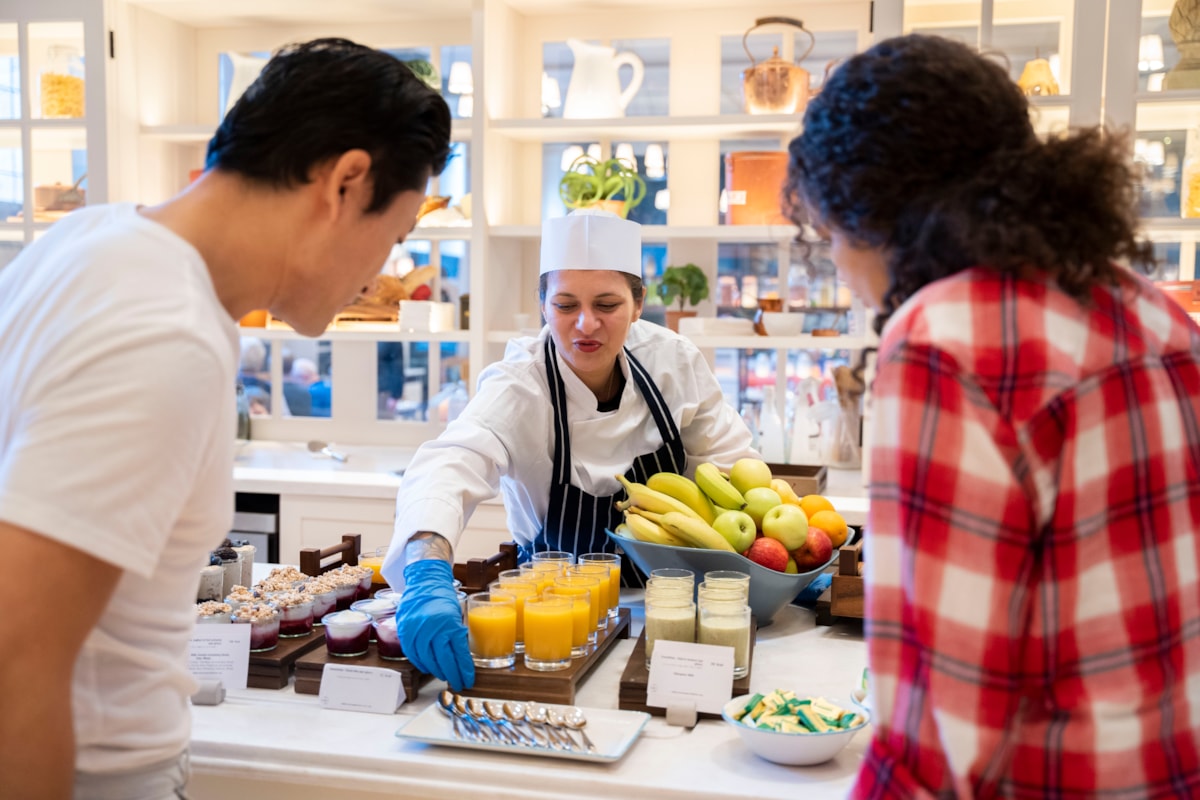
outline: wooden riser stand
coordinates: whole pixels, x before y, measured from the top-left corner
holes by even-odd
[[[863,564],[862,553],[863,540],[861,536],[855,544],[840,547],[837,570],[829,587],[816,602],[817,624],[830,625],[838,618],[864,618],[864,587],[862,575]]]

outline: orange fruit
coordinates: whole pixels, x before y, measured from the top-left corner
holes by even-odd
[[[821,511],[828,511],[832,512],[835,510],[833,505],[826,497],[816,494],[811,494],[805,496],[799,500],[799,505],[811,521],[813,515]]]
[[[825,532],[829,537],[834,550],[838,548],[848,539],[848,525],[842,516],[833,510],[820,510],[813,514],[809,515],[809,527],[815,527]]]

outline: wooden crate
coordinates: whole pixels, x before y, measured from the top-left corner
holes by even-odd
[[[855,544],[843,546],[839,549],[837,571],[833,576],[830,588],[825,591],[816,602],[817,624],[830,625],[838,617],[863,619],[864,615],[864,595],[862,551],[863,541],[861,537]]]
[[[313,548],[304,548],[300,550],[299,559],[299,568],[302,573],[312,576],[316,576],[337,568],[343,565],[357,566],[359,556],[361,552],[361,534],[347,534],[342,536],[340,543],[323,549]],[[324,563],[326,559],[337,555],[337,560],[328,563]]]
[[[316,627],[309,636],[296,638],[280,638],[277,647],[270,651],[259,653],[250,653],[247,684],[249,688],[272,689],[283,689],[289,684],[292,669],[299,658],[319,647],[324,651],[324,633],[322,627]]]
[[[646,634],[643,628],[621,677],[619,689],[618,708],[622,710],[642,711],[657,716],[665,716],[667,710],[663,707],[651,706],[647,704],[647,696],[649,677],[649,670],[646,664]],[[731,684],[730,698],[749,693],[753,666],[753,654],[757,628],[755,620],[752,616],[749,661],[747,675],[742,678],[734,679]],[[720,713],[698,712],[698,718],[721,719]]]
[[[768,463],[772,477],[782,479],[788,482],[797,496],[802,497],[809,494],[823,494],[827,481],[827,468],[823,465],[801,465]]]
[[[569,668],[553,672],[541,672],[526,668],[519,654],[513,666],[505,669],[476,669],[476,682],[472,688],[461,693],[467,696],[526,701],[532,700],[565,705],[573,704],[577,689],[592,669],[612,648],[616,641],[628,638],[631,616],[629,608],[620,608],[617,618],[610,621],[605,631],[598,633],[596,645],[587,656],[572,660]]]
[[[319,694],[325,665],[329,663],[390,669],[400,673],[405,694],[405,702],[410,702],[416,699],[420,687],[431,680],[432,676],[419,671],[408,660],[400,661],[385,660],[379,657],[373,641],[365,655],[354,657],[340,657],[330,655],[325,647],[308,652],[296,661],[294,691],[301,694]]]
[[[514,542],[500,543],[499,552],[487,558],[476,558],[453,564],[453,577],[462,582],[462,590],[469,595],[486,590],[489,584],[496,580],[501,571],[518,568],[518,548]]]

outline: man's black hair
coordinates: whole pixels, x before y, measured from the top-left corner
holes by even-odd
[[[208,146],[205,168],[228,171],[279,189],[308,183],[315,167],[350,150],[359,148],[370,154],[373,195],[366,212],[383,211],[401,191],[424,191],[428,178],[441,173],[449,156],[451,117],[444,99],[420,80],[403,62],[384,52],[341,39],[328,38],[282,47],[225,117]]]

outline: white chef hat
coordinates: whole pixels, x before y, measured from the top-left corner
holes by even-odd
[[[540,274],[558,270],[612,270],[642,276],[641,257],[641,226],[610,212],[598,209],[587,208],[575,210],[565,217],[551,218],[544,221],[542,227],[540,262]]]

